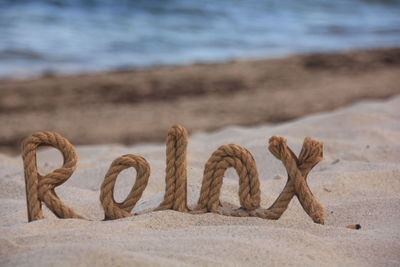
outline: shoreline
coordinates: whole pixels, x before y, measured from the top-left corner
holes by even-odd
[[[390,46],[365,47],[341,49],[321,50],[317,50],[310,52],[300,52],[269,54],[263,54],[252,56],[242,56],[218,60],[204,60],[170,63],[157,63],[140,65],[122,66],[106,69],[88,69],[59,71],[54,69],[47,69],[41,72],[33,73],[24,72],[20,75],[0,75],[0,83],[5,82],[14,82],[30,80],[35,80],[49,78],[69,78],[74,77],[97,76],[107,74],[112,74],[131,73],[176,68],[184,68],[192,66],[228,65],[233,63],[272,60],[276,60],[301,56],[328,55],[349,54],[349,53],[365,51],[364,52],[388,51],[397,49],[400,47],[388,45]]]
[[[152,68],[70,76],[52,76],[21,80],[1,79],[0,120],[1,125],[5,125],[0,132],[0,153],[18,153],[21,140],[35,131],[56,131],[70,140],[72,144],[77,145],[116,143],[129,144],[164,140],[167,131],[172,124],[182,124],[192,132],[216,130],[229,125],[241,125],[245,126],[286,121],[317,112],[328,111],[361,99],[386,98],[400,93],[400,48],[358,50],[340,53],[321,53],[292,56],[281,58],[234,61],[226,63],[202,63],[180,66],[160,66]]]

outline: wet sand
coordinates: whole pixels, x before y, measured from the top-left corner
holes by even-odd
[[[46,130],[59,132],[75,145],[117,143],[129,144],[152,141],[162,141],[169,126],[179,123],[186,126],[192,133],[219,129],[229,125],[253,125],[286,121],[312,113],[331,110],[361,99],[384,98],[400,93],[400,48],[392,49],[363,50],[340,53],[299,55],[285,58],[238,61],[216,64],[197,64],[185,66],[157,67],[149,69],[60,77],[49,76],[26,80],[0,80],[0,126],[0,151],[4,153],[17,153],[21,139],[34,132]]]

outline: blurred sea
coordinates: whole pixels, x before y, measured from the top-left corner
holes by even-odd
[[[217,1],[179,0],[146,0],[140,1],[124,0],[0,0],[0,76],[12,76],[17,77],[39,75],[45,73],[72,73],[135,68],[163,64],[179,64],[184,63],[225,61],[234,59],[281,56],[296,53],[320,51],[332,51],[356,48],[400,46],[400,1],[346,0],[297,0],[262,1],[258,0],[221,0]]]

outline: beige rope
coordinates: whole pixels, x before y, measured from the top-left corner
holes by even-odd
[[[100,198],[105,214],[105,220],[111,220],[131,216],[130,212],[133,209],[137,202],[141,197],[144,190],[147,185],[150,174],[150,169],[149,165],[145,159],[136,155],[128,154],[117,158],[112,163],[101,186],[101,193]],[[130,192],[124,201],[120,203],[117,203],[114,198],[114,190],[116,179],[120,172],[130,167],[134,167],[137,172],[135,183]]]
[[[187,130],[184,127],[177,125],[170,127],[167,137],[166,158],[166,186],[164,200],[156,210],[163,210],[170,209],[183,212],[187,212],[189,210],[187,206],[187,168],[186,155],[188,140]]]
[[[306,178],[311,170],[323,157],[323,144],[307,137],[304,141],[303,146],[298,158],[287,145],[286,139],[274,136],[269,139],[269,150],[277,159],[281,160],[288,173],[288,180],[283,190],[273,204],[267,209],[260,208],[260,185],[255,160],[249,151],[242,147],[232,144],[219,147],[211,156],[205,166],[200,196],[196,208],[190,211],[187,205],[187,163],[186,158],[188,139],[188,134],[184,127],[176,125],[169,130],[167,138],[166,161],[166,186],[164,199],[156,210],[163,210],[170,209],[182,212],[199,213],[212,212],[229,216],[254,216],[266,219],[279,219],[288,206],[292,198],[296,196],[304,209],[314,222],[324,224],[324,210],[322,205],[316,200],[307,184]],[[41,201],[45,203],[48,208],[60,218],[83,218],[65,205],[54,192],[54,188],[65,182],[76,168],[77,157],[74,148],[67,140],[56,133],[48,132],[38,132],[29,137],[23,142],[22,151],[25,175],[28,216],[28,221],[42,219]],[[105,214],[105,220],[117,219],[132,216],[131,212],[147,185],[150,174],[150,167],[145,159],[136,155],[124,155],[113,161],[102,184],[100,198]],[[222,208],[219,199],[225,171],[230,167],[234,167],[239,177],[239,197],[241,208],[234,210],[229,210]],[[36,149],[40,146],[54,146],[63,153],[64,163],[62,167],[45,176],[40,176],[37,171],[36,160]],[[137,172],[135,184],[124,201],[117,203],[114,198],[114,188],[117,177],[121,171],[132,166]]]
[[[230,144],[218,148],[212,155],[205,166],[201,191],[196,210],[205,210],[213,212],[220,212],[219,208],[220,204],[219,197],[222,185],[224,174],[227,168],[234,167],[239,177],[239,198],[241,206],[245,209],[250,211],[260,207],[260,193],[261,195],[259,180],[255,162],[249,151],[237,145]],[[231,215],[229,212],[227,215]]]
[[[22,154],[24,165],[28,214],[28,221],[38,220],[43,218],[41,206],[41,200],[58,218],[83,218],[68,207],[59,199],[54,189],[65,182],[72,174],[76,168],[77,156],[74,148],[65,138],[54,132],[37,132],[23,141],[22,146]],[[63,166],[44,176],[40,175],[37,170],[36,155],[36,149],[41,146],[51,146],[57,149],[62,153],[64,161]]]

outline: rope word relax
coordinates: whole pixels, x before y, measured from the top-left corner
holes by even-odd
[[[166,157],[166,188],[163,202],[154,210],[172,210],[197,214],[209,212],[230,216],[254,216],[266,219],[279,219],[288,206],[292,198],[296,196],[304,209],[315,223],[324,224],[324,208],[315,198],[308,186],[306,179],[312,168],[323,159],[323,147],[322,143],[306,137],[298,158],[287,145],[286,139],[274,136],[269,139],[269,151],[284,164],[288,174],[287,183],[278,197],[272,205],[266,209],[260,207],[260,184],[254,158],[248,150],[237,145],[232,144],[220,146],[211,156],[205,165],[200,195],[197,205],[192,211],[187,207],[187,166],[186,155],[188,140],[188,134],[184,127],[177,125],[170,128],[167,138]],[[77,158],[75,149],[67,139],[54,132],[37,132],[24,140],[22,145],[28,216],[28,222],[43,219],[42,202],[59,218],[84,218],[62,202],[55,192],[55,188],[67,181],[76,168]],[[150,174],[150,168],[148,163],[142,156],[128,154],[119,157],[113,161],[101,186],[100,200],[105,211],[105,220],[112,220],[132,216],[131,211],[141,196],[147,185]],[[229,210],[222,208],[219,198],[225,171],[231,167],[235,169],[239,177],[239,197],[241,208],[234,210]],[[51,146],[57,149],[62,153],[64,161],[63,166],[44,176],[38,174],[36,159],[36,149],[41,146]],[[121,171],[131,167],[135,168],[137,173],[134,185],[125,200],[119,203],[114,200],[114,188],[117,177]]]

